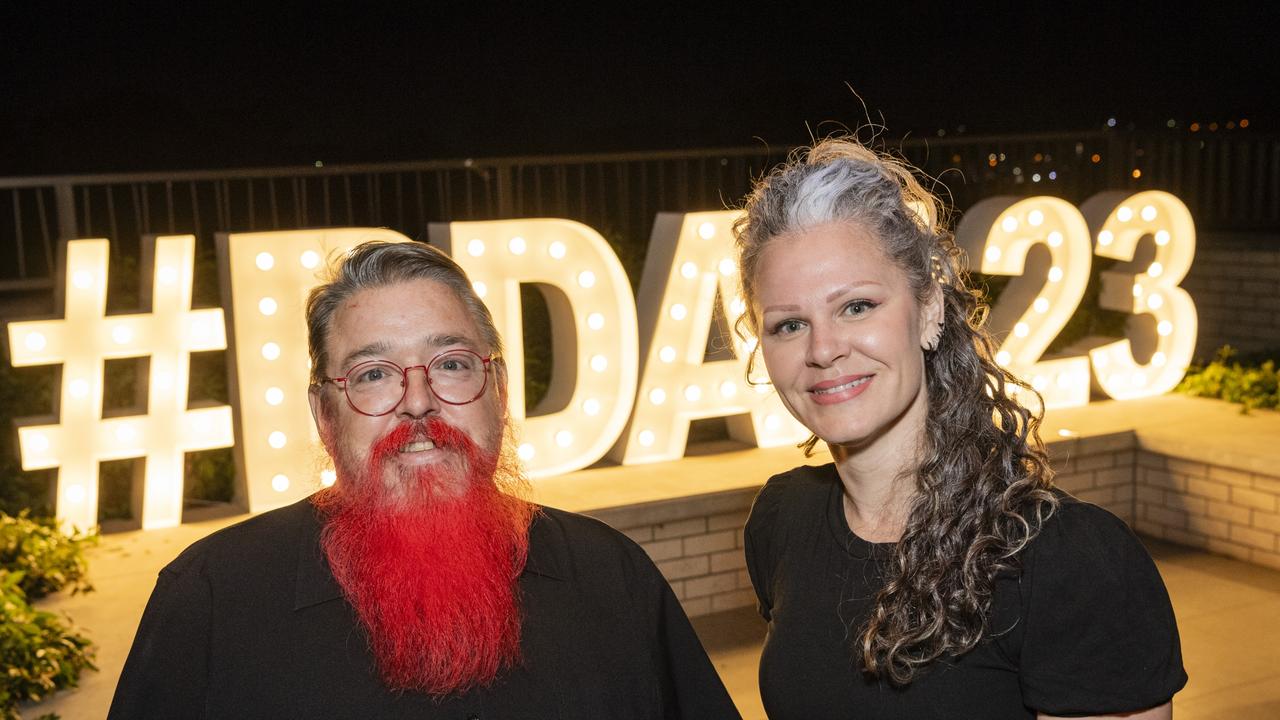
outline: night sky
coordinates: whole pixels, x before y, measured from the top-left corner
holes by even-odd
[[[810,136],[883,121],[887,138],[972,134],[1097,129],[1113,116],[1120,126],[1163,132],[1171,118],[1182,132],[1191,123],[1249,119],[1249,133],[1272,133],[1280,124],[1280,63],[1273,59],[1275,21],[1255,5],[1211,2],[1185,12],[1166,5],[1120,9],[1028,3],[949,3],[945,9],[890,9],[849,1],[810,11],[792,2],[773,3],[774,10],[725,9],[699,14],[597,4],[589,9],[545,11],[532,6],[409,11],[281,9],[175,2],[122,10],[109,3],[6,2],[0,10],[0,134],[0,176],[449,158],[800,143]]]

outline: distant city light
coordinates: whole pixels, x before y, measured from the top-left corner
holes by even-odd
[[[1105,122],[1108,127],[1115,127],[1117,123],[1116,118],[1112,117]]]

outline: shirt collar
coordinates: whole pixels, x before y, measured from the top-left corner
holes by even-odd
[[[299,546],[295,593],[295,611],[343,597],[342,590],[331,572],[320,546],[320,536],[323,524],[319,513],[307,498],[299,503],[299,511],[306,513],[303,521],[299,523]],[[528,556],[522,577],[531,573],[559,581],[570,581],[565,543],[559,542],[540,508],[532,522],[529,532],[530,539]]]

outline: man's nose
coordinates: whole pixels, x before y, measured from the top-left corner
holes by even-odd
[[[406,417],[419,418],[439,410],[440,404],[429,385],[425,365],[406,368],[403,380],[405,393],[397,409],[397,413]]]

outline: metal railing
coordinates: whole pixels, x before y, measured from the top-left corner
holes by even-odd
[[[656,212],[719,209],[738,203],[756,179],[784,158],[788,149],[749,148],[302,167],[107,175],[0,178],[0,289],[37,289],[51,286],[61,240],[79,237],[110,237],[113,259],[138,256],[140,237],[149,234],[193,233],[209,251],[214,233],[333,226],[387,226],[413,237],[425,237],[428,223],[518,217],[564,217],[587,223],[609,239],[630,271],[638,272]],[[1141,134],[1112,132],[909,139],[891,149],[942,183],[938,188],[960,212],[986,196],[1051,194],[1076,203],[1101,190],[1158,188],[1171,191],[1187,203],[1202,230],[1280,230],[1280,138],[1239,133],[1233,135]]]

